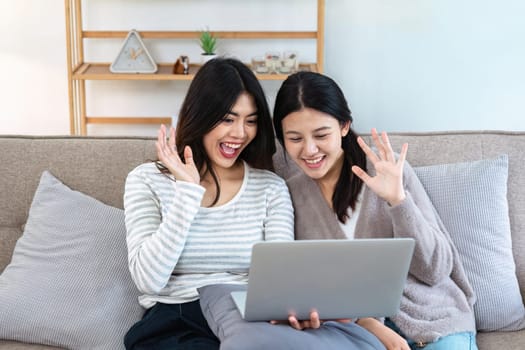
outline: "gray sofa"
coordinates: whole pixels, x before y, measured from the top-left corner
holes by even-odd
[[[109,205],[121,208],[124,183],[127,173],[137,165],[155,157],[154,140],[145,138],[105,137],[56,137],[0,136],[0,203],[0,273],[9,264],[15,244],[22,233],[35,190],[42,172],[48,170],[68,186],[91,196]],[[506,152],[509,157],[508,197],[515,264],[522,297],[525,293],[525,161],[523,150],[525,146],[525,132],[447,132],[390,134],[394,149],[399,149],[401,142],[409,142],[408,159],[413,166],[468,161],[491,158]],[[479,350],[512,349],[523,349],[525,342],[525,330],[513,332],[500,332],[478,333]],[[27,344],[10,340],[0,340],[0,349],[54,349],[46,346]],[[0,315],[0,327],[2,327],[2,315]]]

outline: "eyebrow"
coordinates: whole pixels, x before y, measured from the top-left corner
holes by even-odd
[[[237,113],[232,111],[230,111],[226,114],[232,115],[237,117],[241,116]],[[256,116],[258,115],[257,111],[254,111],[254,112],[248,115],[247,116],[247,117]]]
[[[331,127],[327,126],[322,126],[324,127],[320,127],[312,131],[314,132],[314,133],[323,131],[327,130],[331,130]],[[284,133],[286,134],[300,134],[300,132],[291,130],[292,131],[288,131]]]

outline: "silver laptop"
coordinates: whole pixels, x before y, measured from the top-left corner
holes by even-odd
[[[248,321],[286,320],[289,314],[294,314],[299,319],[309,319],[311,310],[317,310],[322,319],[330,319],[368,317],[386,317],[396,314],[399,309],[401,296],[404,288],[415,243],[412,238],[391,238],[385,239],[329,240],[311,240],[280,242],[260,242],[253,246],[247,291],[233,291],[232,297],[243,318]]]

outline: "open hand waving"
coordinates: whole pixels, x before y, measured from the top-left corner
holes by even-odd
[[[378,155],[369,147],[361,137],[358,138],[358,143],[365,153],[373,165],[376,171],[376,175],[372,177],[358,166],[353,166],[352,171],[373,191],[380,197],[387,201],[391,205],[396,205],[402,202],[405,198],[405,194],[403,186],[403,169],[409,144],[403,144],[400,154],[399,159],[396,159],[386,132],[382,132],[380,138],[376,129],[372,129],[372,138],[377,149]]]
[[[166,127],[162,124],[158,132],[158,139],[156,143],[157,154],[158,158],[168,169],[175,178],[177,180],[200,184],[200,174],[194,163],[192,151],[189,146],[185,146],[184,153],[185,162],[182,161],[177,152],[175,141],[175,129],[170,126],[169,135],[169,139],[166,138]]]

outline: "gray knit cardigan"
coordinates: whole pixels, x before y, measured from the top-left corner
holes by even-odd
[[[401,301],[400,312],[391,319],[406,336],[417,342],[432,342],[443,336],[460,332],[476,332],[473,308],[475,297],[466,275],[457,251],[449,235],[413,169],[406,163],[404,170],[404,184],[406,199],[398,206],[391,206],[366,187],[355,231],[355,238],[413,237],[416,243],[407,281]],[[300,170],[291,159],[284,157],[280,149],[274,157],[276,172],[286,179],[293,201],[295,213],[295,239],[342,239],[346,238],[338,222],[335,214],[325,201],[317,184]],[[368,173],[374,175],[373,165],[368,164]]]

